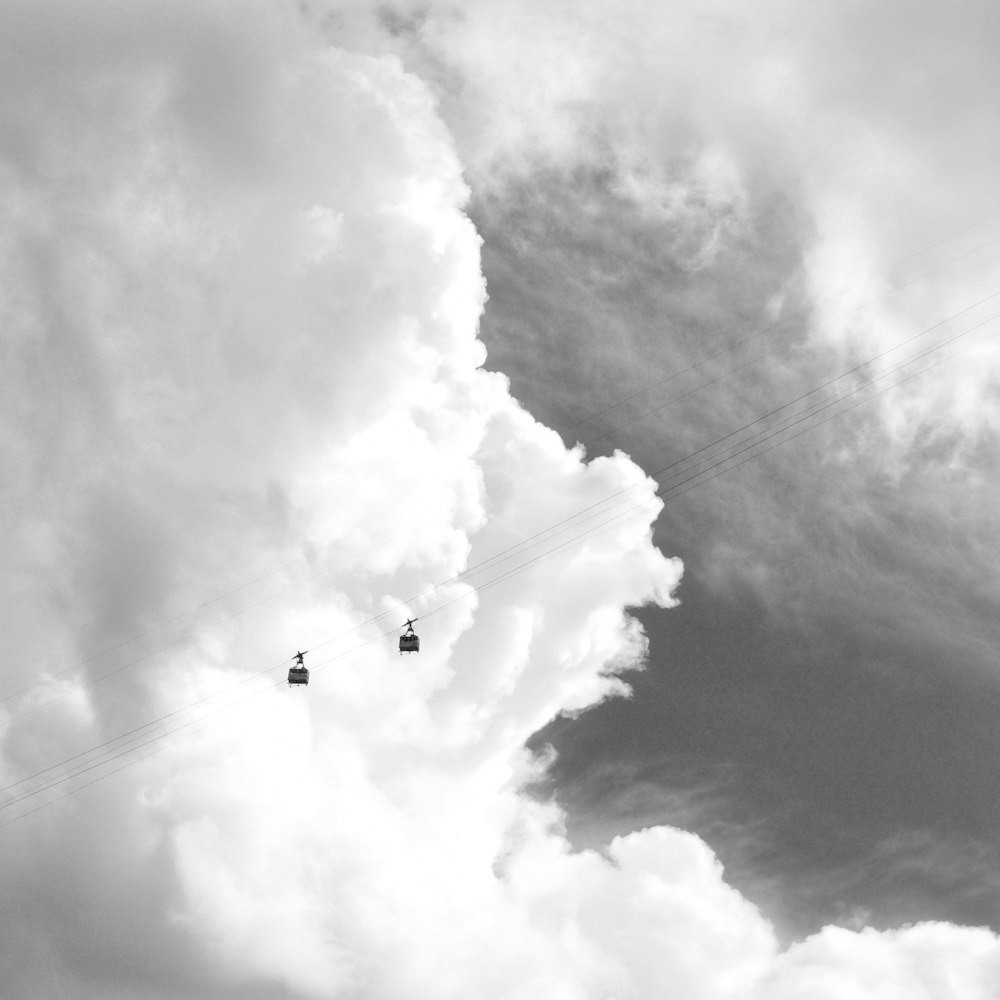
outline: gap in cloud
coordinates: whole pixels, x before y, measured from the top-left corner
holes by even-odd
[[[651,669],[631,680],[635,696],[553,724],[532,740],[560,751],[545,789],[569,810],[568,829],[577,846],[598,846],[626,830],[664,822],[695,830],[717,849],[733,882],[766,909],[788,941],[831,922],[889,927],[921,917],[1000,925],[1000,897],[988,871],[998,852],[992,775],[1000,746],[992,735],[1000,706],[991,677],[990,652],[1000,637],[990,611],[996,590],[987,566],[997,517],[962,479],[988,475],[991,461],[954,463],[956,443],[905,458],[909,489],[892,484],[882,459],[900,457],[877,400],[675,500],[668,499],[655,534],[663,549],[680,553],[689,571],[672,615],[641,614],[651,637]],[[482,328],[491,364],[509,373],[513,392],[565,435],[594,453],[624,447],[651,470],[665,466],[846,369],[838,350],[825,351],[810,335],[800,251],[810,238],[791,205],[762,195],[750,198],[742,235],[719,247],[712,263],[692,269],[677,240],[685,219],[650,221],[597,177],[542,175],[495,198],[473,199],[491,297]]]

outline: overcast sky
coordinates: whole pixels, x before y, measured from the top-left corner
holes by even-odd
[[[0,508],[4,531],[0,715],[0,978],[11,997],[164,1000],[232,998],[770,1000],[789,998],[995,998],[1000,992],[997,601],[1000,249],[995,11],[986,3],[696,3],[524,0],[419,3],[15,0],[0,9]],[[308,688],[284,684],[294,651],[307,649]],[[416,617],[422,651],[401,657],[395,638]]]

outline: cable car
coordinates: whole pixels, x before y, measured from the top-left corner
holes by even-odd
[[[399,648],[400,654],[407,652],[419,652],[420,644],[419,636],[416,635],[413,629],[414,620],[407,620],[406,625],[407,630],[399,639]]]
[[[309,679],[309,671],[304,665],[304,652],[297,652],[296,657],[296,662],[290,669],[288,675],[288,685],[308,685]]]

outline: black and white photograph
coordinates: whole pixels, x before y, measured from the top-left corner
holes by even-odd
[[[1000,974],[1000,4],[986,0],[5,0],[0,10],[0,998],[18,1000],[999,1000]]]

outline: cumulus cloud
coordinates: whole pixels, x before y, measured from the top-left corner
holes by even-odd
[[[670,606],[682,567],[651,545],[655,486],[621,453],[587,463],[511,399],[504,377],[484,371],[476,327],[486,296],[461,162],[427,83],[406,68],[370,20],[351,46],[320,44],[290,11],[222,1],[171,5],[8,4],[3,13],[3,280],[2,505],[9,536],[2,638],[6,699],[1,772],[5,786],[156,719],[152,757],[34,813],[72,782],[4,809],[2,979],[18,996],[187,997],[678,997],[785,996],[820,964],[876,997],[880,982],[856,972],[855,956],[908,982],[932,969],[928,997],[995,995],[993,935],[934,924],[893,935],[825,933],[780,957],[767,919],[728,885],[708,846],[689,833],[657,827],[614,840],[606,853],[570,851],[559,811],[521,793],[545,766],[523,744],[546,720],[624,690],[619,674],[642,663],[646,640],[625,609],[648,601]],[[635,489],[634,514],[580,538],[568,518],[626,487]],[[585,46],[579,70],[535,81],[536,93],[570,108],[595,86]],[[424,646],[418,657],[400,657],[382,631],[417,615]],[[285,690],[282,672],[291,651],[306,645],[313,674],[308,691]],[[734,185],[723,154],[699,157],[697,169],[712,193]],[[678,198],[631,166],[622,189]],[[529,116],[516,144],[561,140]],[[527,9],[508,4],[490,18],[527,19]],[[960,972],[944,972],[945,954],[960,956]]]

